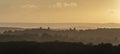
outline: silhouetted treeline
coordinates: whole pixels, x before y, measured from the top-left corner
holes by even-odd
[[[102,43],[110,43],[115,44],[115,45],[120,43],[120,29],[118,28],[114,29],[100,28],[96,29],[80,30],[76,30],[76,28],[71,28],[67,30],[52,30],[49,26],[47,29],[43,29],[41,26],[40,28],[28,29],[26,29],[22,31],[5,31],[4,33],[0,34],[0,42],[3,41],[1,42],[12,41],[35,41],[40,42],[53,41],[57,40],[61,41],[72,42],[76,42],[91,43],[97,44]]]
[[[46,42],[42,43],[32,42],[0,42],[0,54],[120,54],[120,45],[116,46],[114,46],[111,44],[101,44],[97,45],[89,44],[85,44],[78,42],[80,43],[76,43],[70,42],[72,43],[68,42],[61,42],[55,41],[57,42]]]

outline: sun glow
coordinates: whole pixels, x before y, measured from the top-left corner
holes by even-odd
[[[6,0],[0,0],[0,22],[11,22],[15,23],[17,22],[34,23],[64,23],[62,22],[67,23],[71,23],[69,22],[77,23],[75,22],[84,23],[82,22],[87,23],[98,23],[119,22],[120,24],[120,0],[50,0],[52,1],[46,0],[28,0],[30,1],[24,0],[10,0],[12,1]]]

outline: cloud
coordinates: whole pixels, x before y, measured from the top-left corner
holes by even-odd
[[[73,2],[69,3],[63,3],[63,6],[66,7],[77,7],[79,5],[77,3]]]
[[[116,12],[120,12],[120,11],[119,11],[116,9],[110,9],[109,8],[108,13],[113,14],[118,13]]]
[[[24,4],[26,5],[21,5],[21,8],[38,8],[38,6],[33,4]]]
[[[77,7],[79,5],[75,2],[56,2],[55,4],[48,6],[51,8],[63,8],[72,7],[70,8],[74,7]]]

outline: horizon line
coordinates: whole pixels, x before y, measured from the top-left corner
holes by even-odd
[[[92,23],[82,22],[58,22],[54,23],[50,22],[46,23],[45,23],[44,22],[40,24],[56,24],[56,23],[60,24],[64,23],[62,24],[66,23],[64,24],[74,24],[75,23],[75,24],[79,23],[84,24],[120,24],[120,23],[110,23],[112,22],[108,23],[107,22],[105,23]],[[1,23],[6,23],[10,24],[8,23],[12,24],[10,23],[17,24],[31,24],[31,23],[35,24],[39,24],[40,23],[34,22],[0,22]]]

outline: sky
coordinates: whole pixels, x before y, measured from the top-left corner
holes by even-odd
[[[17,23],[120,23],[120,0],[0,0],[0,22]]]

